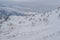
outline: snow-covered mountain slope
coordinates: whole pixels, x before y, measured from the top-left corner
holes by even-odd
[[[7,20],[9,17],[10,16],[29,16],[35,14],[34,12],[23,12],[18,9],[19,8],[15,8],[4,6],[0,6],[0,24]]]
[[[8,16],[10,17],[6,20],[8,21],[6,21],[1,24],[0,25],[0,40],[60,40],[60,8],[57,9],[49,12],[37,14],[32,15],[32,13],[30,16],[30,12],[27,17],[27,15],[25,16]]]

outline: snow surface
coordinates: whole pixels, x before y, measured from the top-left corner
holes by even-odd
[[[0,29],[0,40],[60,40],[60,8],[57,9],[49,12],[37,14],[32,15],[32,14],[31,15],[30,14],[31,13],[34,13],[32,12],[30,12],[29,14],[30,16],[11,16],[10,15],[9,19],[1,24],[0,25],[1,26]]]

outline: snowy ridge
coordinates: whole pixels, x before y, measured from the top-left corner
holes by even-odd
[[[31,16],[9,16],[8,20],[4,22],[0,25],[1,26],[0,31],[0,40],[60,40],[60,8],[57,9],[50,12],[43,13],[37,14],[35,14]]]
[[[30,16],[36,14],[33,12],[22,12],[16,8],[6,7],[8,6],[3,6],[1,7],[0,5],[0,24],[7,20],[9,17],[10,16]]]

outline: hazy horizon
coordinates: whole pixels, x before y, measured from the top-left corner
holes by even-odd
[[[37,10],[41,9],[45,10],[50,9],[54,9],[60,6],[60,0],[0,0],[0,5],[13,6],[17,6],[27,8],[31,8]]]

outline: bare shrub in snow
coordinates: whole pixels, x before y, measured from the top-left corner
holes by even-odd
[[[11,26],[14,25],[12,24],[14,23],[10,23],[6,25]]]
[[[33,28],[35,25],[35,23],[33,21],[32,24]]]
[[[44,23],[45,22],[48,22],[48,19],[47,18],[43,18]]]
[[[42,21],[40,17],[39,20],[40,21]]]
[[[60,18],[60,13],[59,16]]]
[[[21,22],[23,21],[19,21],[19,24],[23,23]]]
[[[49,15],[46,16],[49,17]]]
[[[0,35],[2,32],[2,30],[0,30]]]
[[[30,18],[29,21],[30,21],[34,18]]]

